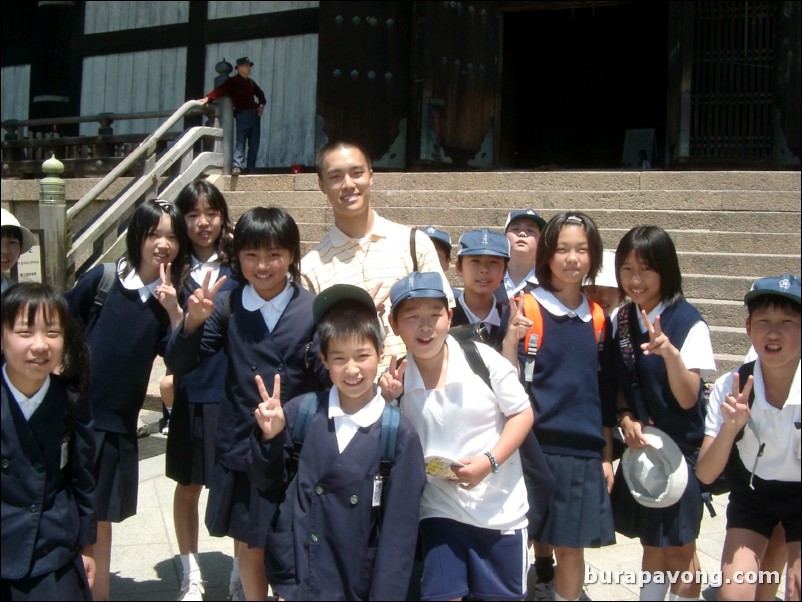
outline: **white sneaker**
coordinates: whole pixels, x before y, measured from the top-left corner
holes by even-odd
[[[546,582],[539,582],[535,585],[534,592],[534,600],[539,602],[554,601],[554,580]]]
[[[234,602],[246,601],[246,599],[243,587],[241,581],[237,581],[236,583],[229,583],[229,599]]]
[[[201,581],[187,581],[183,583],[179,596],[179,601],[203,601],[203,594],[206,592]]]

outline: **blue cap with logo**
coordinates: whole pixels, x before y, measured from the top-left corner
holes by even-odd
[[[510,259],[510,245],[507,237],[503,234],[485,228],[478,230],[472,230],[464,233],[459,240],[460,248],[457,254],[458,257],[467,256],[477,256],[481,255],[502,257],[506,259]]]
[[[768,295],[782,296],[791,300],[798,304],[802,304],[800,300],[800,279],[790,274],[785,274],[777,277],[768,277],[759,279],[754,282],[751,289],[744,297],[744,304],[746,305],[755,298]]]
[[[449,234],[430,225],[423,229],[424,233],[425,233],[435,242],[440,243],[447,248],[449,253],[451,252],[452,246],[451,238]]]
[[[394,317],[400,303],[408,299],[427,298],[443,299],[447,300],[448,297],[444,289],[442,277],[436,272],[413,272],[398,281],[392,286],[390,291],[391,313]]]
[[[545,227],[546,221],[543,217],[532,209],[512,210],[508,215],[505,224],[505,233],[511,222],[520,219],[529,219],[535,222],[541,230]]]

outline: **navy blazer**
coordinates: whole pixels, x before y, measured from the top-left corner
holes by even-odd
[[[406,416],[401,415],[394,459],[385,486],[382,512],[373,503],[375,477],[380,474],[380,445],[381,419],[368,427],[360,427],[344,451],[339,452],[333,419],[328,418],[328,397],[310,421],[297,467],[297,476],[289,485],[267,535],[265,550],[265,564],[269,579],[287,600],[405,600],[412,570],[417,538],[421,496],[426,483],[422,450],[419,437]],[[285,406],[285,430],[270,441],[262,443],[258,427],[250,442],[249,476],[256,487],[271,497],[287,487],[287,466],[293,446],[291,436],[302,398],[296,398]]]
[[[95,453],[94,427],[90,405],[86,399],[76,401],[73,430],[68,446],[69,454],[66,468],[60,469],[63,441],[69,436],[67,387],[59,377],[51,376],[50,387],[42,403],[27,422],[3,377],[0,395],[0,408],[2,437],[0,486],[2,527],[2,578],[16,580],[50,573],[73,561],[82,546],[94,544],[96,539],[95,484],[92,469]]]
[[[218,293],[215,298],[215,311],[194,334],[186,335],[182,326],[174,331],[168,343],[165,358],[167,366],[179,377],[196,367],[200,359],[210,356],[225,346],[228,358],[228,366],[224,396],[220,402],[216,446],[217,457],[222,464],[230,469],[244,472],[248,440],[255,424],[253,411],[261,401],[255,380],[257,374],[261,376],[268,390],[272,392],[275,374],[281,375],[281,403],[299,395],[324,388],[329,382],[328,375],[319,357],[319,341],[312,314],[313,294],[294,284],[291,299],[272,332],[267,327],[260,311],[247,311],[242,304],[244,285],[229,293]],[[225,303],[229,305],[230,313],[226,324],[222,316]]]

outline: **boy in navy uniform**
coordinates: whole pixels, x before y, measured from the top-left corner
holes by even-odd
[[[787,554],[786,600],[800,599],[800,526],[802,494],[800,448],[800,280],[789,274],[757,280],[743,300],[749,311],[745,327],[758,357],[754,364],[746,364],[718,379],[712,392],[705,424],[705,434],[696,469],[697,476],[703,483],[711,483],[726,469],[731,488],[727,512],[727,532],[722,555],[722,583],[718,599],[755,599],[756,585],[753,579],[738,579],[739,575],[747,575],[762,568],[763,557],[775,526],[780,523],[784,527]]]
[[[489,335],[489,340],[494,341],[498,334],[506,303],[502,303],[495,294],[504,279],[510,257],[510,244],[503,234],[485,228],[466,232],[459,238],[459,249],[457,254],[456,271],[463,280],[464,288],[460,294],[455,293],[456,302],[451,324],[457,326],[482,322]]]
[[[372,297],[363,289],[350,285],[335,285],[324,290],[314,301],[313,312],[320,337],[320,355],[335,387],[318,397],[314,414],[304,414],[304,396],[294,398],[282,409],[280,401],[281,378],[275,376],[271,396],[259,376],[255,378],[263,402],[256,409],[257,434],[250,440],[249,477],[260,490],[281,499],[267,536],[265,561],[268,578],[277,594],[287,600],[404,600],[407,593],[414,558],[421,496],[426,481],[420,440],[409,421],[400,415],[389,474],[381,472],[381,444],[385,438],[384,412],[399,411],[387,405],[374,382],[383,353],[384,330],[378,318]],[[297,422],[309,420],[296,464],[291,463]]]

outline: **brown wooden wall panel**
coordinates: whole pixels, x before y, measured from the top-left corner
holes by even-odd
[[[346,138],[362,143],[380,167],[405,167],[407,110],[408,104],[411,2],[358,2],[321,2],[319,10],[319,45],[317,110],[327,140]]]
[[[486,137],[494,131],[500,91],[501,29],[499,6],[496,2],[423,2],[426,12],[423,44],[424,62],[424,77],[423,102],[432,104],[434,127],[446,156],[451,158],[455,165],[463,165],[477,153]]]

